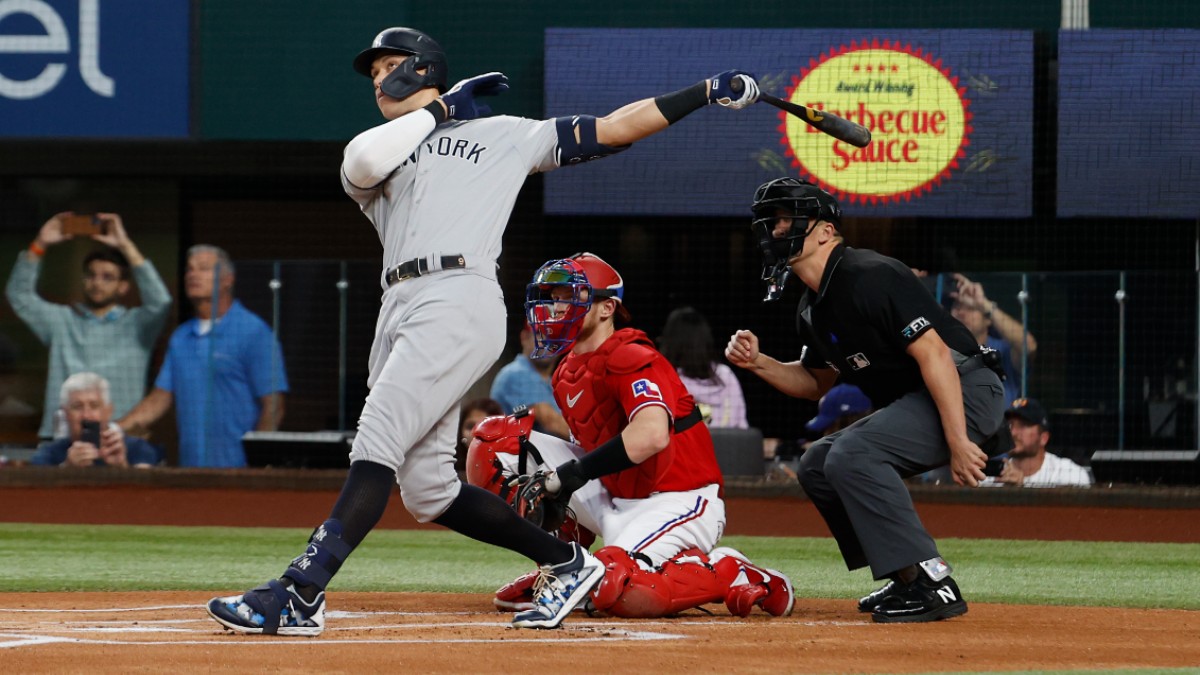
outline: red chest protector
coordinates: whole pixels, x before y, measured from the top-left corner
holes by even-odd
[[[586,354],[569,353],[557,369],[553,378],[554,395],[577,443],[589,452],[620,433],[628,424],[627,411],[632,412],[642,405],[665,405],[674,420],[682,420],[696,405],[673,368],[661,355],[642,331],[626,328],[617,331],[596,350]],[[668,447],[635,467],[600,479],[613,496],[625,498],[643,498],[656,491],[684,491],[723,481],[712,447],[711,437],[703,422],[673,436]],[[640,400],[630,394],[631,381],[644,377],[653,382],[657,395]]]

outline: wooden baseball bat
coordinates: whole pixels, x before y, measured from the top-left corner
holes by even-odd
[[[758,99],[799,118],[808,124],[837,139],[858,147],[865,147],[871,143],[871,133],[867,128],[833,114],[793,103],[761,92]],[[740,93],[743,87],[740,79],[735,77],[729,85],[735,93]]]

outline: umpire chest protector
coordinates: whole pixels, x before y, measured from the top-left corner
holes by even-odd
[[[951,349],[963,354],[978,353],[978,346],[967,329],[944,310],[909,268],[899,261],[865,249],[856,249],[840,245],[830,253],[818,292],[808,288],[799,302],[797,314],[797,330],[808,349],[803,358],[804,366],[816,368],[835,368],[841,375],[841,381],[859,386],[878,408],[925,386],[917,362],[905,352],[912,342],[933,328]]]

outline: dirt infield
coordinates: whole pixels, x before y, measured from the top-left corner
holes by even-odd
[[[917,626],[877,625],[855,611],[853,601],[798,599],[793,616],[775,619],[759,613],[745,620],[729,616],[723,606],[712,606],[712,615],[696,610],[677,618],[651,621],[574,616],[558,631],[526,631],[509,628],[508,615],[492,612],[487,595],[338,593],[331,597],[329,629],[318,639],[230,635],[207,618],[202,607],[210,593],[163,592],[159,593],[0,593],[0,660],[9,672],[254,671],[465,673],[520,670],[564,672],[588,663],[595,672],[682,673],[755,673],[910,672],[1181,667],[1200,665],[1200,612],[972,604],[965,618]],[[0,491],[0,514],[9,522],[309,527],[325,518],[336,491],[243,490],[100,486],[63,488],[9,487]],[[1200,542],[1200,521],[1195,510],[917,503],[920,514],[934,536],[1133,541]],[[828,536],[812,505],[799,498],[729,499],[729,534],[792,536]],[[419,528],[396,499],[381,524],[384,528]],[[261,504],[289,504],[288,509],[262,509]]]
[[[335,597],[328,630],[319,638],[269,638],[228,634],[208,619],[201,608],[207,593],[143,593],[0,594],[0,659],[8,672],[249,671],[474,673],[479,672],[570,672],[590,663],[589,672],[685,673],[742,673],[925,672],[944,671],[1177,667],[1200,664],[1200,616],[1196,612],[1012,606],[973,604],[965,618],[918,626],[875,625],[843,601],[800,600],[792,617],[773,619],[762,614],[738,620],[721,609],[711,616],[697,611],[666,620],[591,619],[578,613],[559,631],[532,631],[509,628],[507,615],[482,610],[490,600],[480,595],[342,593]]]

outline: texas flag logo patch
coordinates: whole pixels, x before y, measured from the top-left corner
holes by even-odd
[[[647,379],[642,379],[632,383],[632,389],[634,397],[644,397],[662,400],[661,392],[658,386],[654,383]]]

